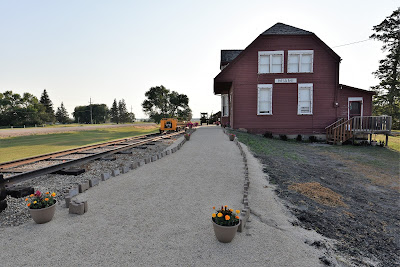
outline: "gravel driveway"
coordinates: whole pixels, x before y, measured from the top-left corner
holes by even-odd
[[[29,266],[33,264],[43,266],[202,266],[207,265],[230,266],[320,266],[324,251],[306,244],[322,239],[315,232],[296,227],[289,222],[292,218],[273,192],[273,187],[268,184],[260,164],[246,149],[250,179],[249,198],[252,214],[244,232],[238,233],[233,241],[227,244],[219,243],[214,235],[211,223],[212,206],[227,205],[235,209],[242,209],[241,199],[243,196],[244,164],[238,148],[222,131],[218,126],[200,127],[179,151],[154,162],[106,181],[82,194],[88,201],[89,211],[81,216],[68,214],[68,210],[59,205],[53,220],[46,224],[38,225],[31,221],[16,227],[0,228],[2,247],[0,258],[1,266]]]

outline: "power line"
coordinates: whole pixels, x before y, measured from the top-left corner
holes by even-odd
[[[372,39],[366,39],[364,40],[358,41],[346,44],[335,46],[331,48],[333,48],[345,46],[359,43],[369,41]]]

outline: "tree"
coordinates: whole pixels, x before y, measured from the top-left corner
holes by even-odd
[[[90,105],[86,106],[79,106],[75,107],[73,114],[74,117],[76,122],[81,123],[87,123],[87,124],[91,123],[90,108],[92,108],[92,113],[93,123],[97,124],[100,123],[104,123],[108,120],[109,116],[109,110],[106,104],[91,104],[91,107]]]
[[[393,129],[400,129],[400,61],[400,7],[388,17],[383,20],[380,24],[373,27],[374,33],[369,37],[383,42],[382,51],[387,52],[386,58],[380,61],[378,70],[372,73],[380,80],[380,83],[372,88],[376,91],[377,94],[374,98],[374,115],[388,115],[392,116],[393,122]]]
[[[117,123],[118,125],[119,121],[119,113],[117,101],[115,98],[110,111],[111,122]]]
[[[119,122],[124,123],[130,122],[130,119],[129,114],[127,109],[126,104],[124,99],[123,99],[118,102],[118,114]]]
[[[47,122],[53,123],[55,120],[55,118],[53,106],[52,102],[49,97],[45,88],[40,98],[40,102],[45,108],[45,114],[43,114],[43,120]]]
[[[185,120],[190,120],[192,116],[192,112],[188,105],[189,101],[188,97],[184,94],[180,94],[174,91],[170,92],[171,91],[162,85],[160,86],[152,87],[144,94],[147,98],[142,104],[143,111],[153,120],[158,124],[162,118],[175,117],[179,117]]]
[[[58,122],[62,123],[64,124],[69,122],[69,116],[67,111],[65,107],[64,106],[63,102],[61,102],[61,106],[57,108],[57,111],[55,115]]]

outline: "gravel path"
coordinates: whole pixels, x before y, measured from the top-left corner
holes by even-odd
[[[92,125],[65,127],[36,127],[24,128],[2,129],[0,131],[0,138],[12,137],[19,136],[23,136],[41,134],[62,133],[66,132],[79,131],[85,131],[98,129],[103,128],[131,127],[153,127],[157,124],[151,123],[145,123],[141,124],[126,124],[106,125],[100,124],[96,125]]]
[[[228,244],[219,243],[214,235],[211,223],[212,206],[227,205],[235,209],[242,209],[241,199],[243,196],[244,164],[238,148],[222,131],[218,126],[200,127],[179,151],[150,164],[145,165],[135,170],[108,180],[82,194],[88,201],[89,211],[81,216],[68,214],[68,210],[59,205],[52,221],[46,224],[38,225],[31,221],[16,227],[0,228],[2,247],[0,258],[1,266],[29,266],[33,264],[44,266],[199,266],[209,265],[229,266],[233,264],[237,266],[322,266],[319,258],[324,256],[324,252],[306,244],[321,238],[314,232],[295,227],[288,223],[291,219],[267,182],[258,161],[247,152],[250,182],[249,201],[253,212],[244,232],[238,233],[233,241]]]

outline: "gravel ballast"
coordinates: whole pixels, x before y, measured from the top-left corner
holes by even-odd
[[[322,238],[313,232],[303,230],[290,224],[291,219],[270,188],[258,162],[246,149],[250,180],[249,199],[252,214],[244,232],[237,234],[233,241],[227,244],[219,243],[214,235],[211,223],[212,206],[227,205],[234,209],[242,209],[244,173],[244,164],[238,148],[223,132],[218,126],[200,127],[185,144],[177,151],[156,161],[107,180],[79,195],[88,201],[88,212],[83,215],[69,214],[67,209],[58,204],[55,216],[51,222],[41,225],[35,224],[31,219],[19,226],[0,228],[2,247],[0,262],[2,266],[28,266],[33,264],[43,266],[192,266],[214,265],[226,266],[234,264],[240,266],[324,266],[320,258],[326,256],[325,251],[306,245]]]

